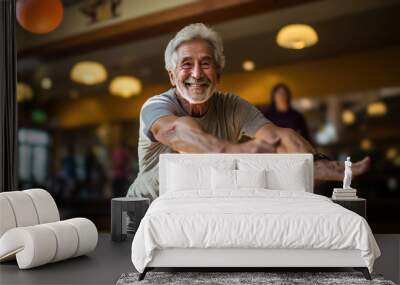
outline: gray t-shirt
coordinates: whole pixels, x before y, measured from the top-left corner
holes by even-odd
[[[158,178],[158,162],[160,153],[173,153],[175,151],[155,140],[150,130],[153,123],[161,117],[170,115],[181,116],[189,116],[189,114],[182,108],[175,95],[175,87],[165,93],[149,98],[142,107],[140,115],[140,124],[138,148],[139,168],[139,172],[137,178],[128,190],[128,196],[145,197],[152,199],[157,198],[159,193]],[[253,138],[257,130],[269,122],[258,109],[243,99],[233,94],[217,92],[211,98],[211,103],[207,112],[201,117],[193,117],[202,127],[205,131],[219,138],[235,143],[239,142],[244,136]]]

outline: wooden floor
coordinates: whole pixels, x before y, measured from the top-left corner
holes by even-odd
[[[130,256],[131,241],[128,240],[124,242],[118,243],[111,242],[110,234],[100,234],[98,246],[95,251],[88,255],[28,270],[19,270],[15,262],[9,262],[0,265],[0,285],[17,284],[115,284],[122,273],[134,271]],[[394,234],[392,235],[375,235],[377,241],[382,252],[382,256],[375,262],[374,272],[383,274],[385,278],[393,281],[398,284],[400,280],[400,234]]]

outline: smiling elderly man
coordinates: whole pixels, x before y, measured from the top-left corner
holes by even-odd
[[[145,103],[141,109],[138,153],[140,172],[128,191],[128,196],[145,197],[155,199],[158,195],[158,160],[161,153],[179,152],[194,153],[313,153],[315,157],[315,180],[343,180],[343,167],[342,163],[326,160],[324,156],[317,154],[311,145],[293,130],[278,127],[270,122],[252,105],[243,99],[233,94],[216,91],[216,86],[220,79],[225,61],[222,40],[216,32],[203,24],[199,23],[187,26],[180,31],[176,35],[169,43],[165,51],[165,67],[168,72],[172,88],[164,93],[150,98]],[[353,164],[353,175],[359,175],[368,169],[370,162],[369,157],[361,161]],[[244,137],[250,138],[246,142],[242,142]]]

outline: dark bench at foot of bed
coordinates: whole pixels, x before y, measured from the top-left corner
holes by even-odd
[[[139,274],[138,280],[140,281],[144,279],[147,272],[151,271],[155,269],[166,269],[176,271],[189,271],[212,272],[216,271],[221,272],[227,271],[226,272],[269,272],[273,270],[274,272],[279,271],[277,272],[291,271],[302,272],[302,271],[306,272],[310,271],[315,272],[331,272],[326,269],[335,269],[331,268],[300,268],[296,267],[290,268],[279,268],[281,267],[273,268],[235,268],[231,267],[227,268],[222,268],[218,267],[208,268],[203,267],[199,268],[192,268],[188,267],[182,268],[150,267],[146,267],[143,272]],[[354,270],[362,272],[366,280],[372,280],[371,276],[367,267],[353,267]],[[335,268],[338,269],[346,269],[344,268]],[[265,271],[268,269],[270,271]]]

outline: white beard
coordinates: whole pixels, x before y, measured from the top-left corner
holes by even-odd
[[[178,80],[176,80],[175,84],[178,92],[180,96],[184,98],[185,100],[191,104],[199,104],[203,103],[207,101],[211,98],[214,93],[215,89],[215,84],[212,84],[210,80],[207,79],[209,78],[203,77],[199,79],[195,79],[191,77],[182,82],[178,82]],[[190,87],[185,85],[188,83],[193,84],[206,84],[208,85],[206,89],[202,92],[200,93],[194,92],[196,96],[191,96],[191,94]],[[178,78],[177,74],[174,78]]]
[[[210,86],[202,93],[204,94],[200,100],[197,100],[191,97],[189,92],[190,92],[187,88],[183,88],[183,91],[178,84],[176,87],[178,91],[180,96],[182,97],[191,104],[199,104],[203,103],[207,101],[211,98],[214,93],[215,88],[212,88],[212,86]]]

